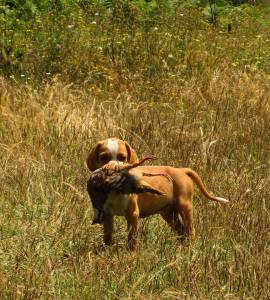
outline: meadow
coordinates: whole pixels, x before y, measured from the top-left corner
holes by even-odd
[[[163,0],[155,7],[142,8],[130,2],[116,1],[114,6],[83,5],[75,13],[69,8],[63,14],[55,9],[22,22],[15,16],[12,24],[4,23],[5,35],[0,46],[9,41],[9,47],[2,47],[0,70],[0,299],[255,299],[270,299],[270,203],[270,63],[269,8],[245,5],[224,11],[215,24],[210,23],[204,7],[193,5],[166,6]],[[180,244],[160,216],[154,216],[140,221],[140,226],[137,249],[131,253],[126,246],[127,233],[124,219],[117,216],[113,247],[104,247],[102,240],[102,226],[91,226],[92,208],[86,190],[86,183],[89,175],[85,162],[89,150],[98,140],[114,136],[127,140],[137,151],[140,157],[150,154],[158,156],[157,164],[193,168],[201,175],[209,190],[214,194],[231,200],[228,205],[212,203],[197,191],[194,201],[195,242]]]

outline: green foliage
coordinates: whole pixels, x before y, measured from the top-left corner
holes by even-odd
[[[187,42],[184,31],[192,33],[192,26],[196,26],[200,30],[204,30],[207,36],[207,23],[215,25],[218,30],[225,31],[235,29],[240,33],[242,27],[255,22],[266,29],[265,13],[259,8],[247,5],[237,6],[232,6],[230,2],[225,0],[197,1],[130,1],[125,0],[117,1],[112,0],[88,1],[84,0],[72,1],[68,0],[62,1],[33,1],[14,0],[14,1],[1,1],[0,26],[2,34],[0,38],[0,69],[3,74],[15,76],[32,76],[41,81],[45,74],[63,74],[68,77],[84,78],[97,67],[89,57],[80,63],[80,71],[72,49],[79,42],[84,55],[96,57],[96,61],[105,61],[109,59],[115,64],[120,58],[128,69],[134,69],[138,64],[141,44],[144,48],[143,55],[148,53],[148,66],[145,72],[147,77],[157,73],[160,68],[157,63],[160,46],[154,44],[157,38],[170,48],[162,50],[162,57],[169,57],[167,65],[172,67],[178,59],[183,60],[186,54]],[[268,60],[266,44],[259,55],[254,55],[252,46],[241,50],[232,63],[237,65],[241,63],[268,70]],[[94,71],[95,77],[100,79],[104,77],[100,71]],[[169,49],[175,46],[180,50],[173,53]],[[195,25],[191,24],[196,16]],[[129,50],[129,45],[136,47]],[[164,24],[163,19],[168,20]],[[198,39],[203,43],[200,37]]]

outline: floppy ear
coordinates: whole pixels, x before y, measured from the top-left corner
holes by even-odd
[[[88,169],[91,171],[93,171],[97,169],[98,152],[99,148],[101,144],[99,143],[93,147],[88,156],[86,161],[87,163]]]
[[[134,149],[126,142],[125,143],[126,147],[128,156],[127,158],[127,162],[131,164],[135,163],[139,161],[136,153]]]

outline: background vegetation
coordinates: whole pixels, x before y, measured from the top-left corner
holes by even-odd
[[[270,239],[269,171],[270,157],[270,83],[269,7],[241,1],[68,1],[14,1],[0,1],[0,179],[0,299],[269,299]],[[91,226],[92,209],[86,191],[87,171],[85,161],[88,151],[95,142],[109,136],[117,136],[130,142],[140,155],[154,154],[159,157],[159,164],[192,167],[203,177],[208,186],[216,195],[231,199],[228,206],[212,204],[198,193],[194,201],[197,238],[193,245],[179,245],[171,231],[157,215],[141,222],[138,250],[134,252],[126,251],[126,226],[122,218],[117,218],[114,247],[103,248],[101,226]]]

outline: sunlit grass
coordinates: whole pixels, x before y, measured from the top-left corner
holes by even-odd
[[[22,298],[83,299],[267,299],[270,295],[268,275],[270,266],[269,205],[270,86],[267,71],[250,61],[255,51],[255,34],[250,26],[254,20],[250,15],[230,35],[221,28],[214,29],[199,20],[199,11],[179,11],[177,16],[166,15],[167,22],[150,28],[147,32],[135,26],[129,34],[120,25],[117,32],[106,31],[110,26],[109,20],[97,19],[97,24],[90,25],[82,17],[66,41],[66,51],[57,65],[57,72],[45,67],[40,57],[27,55],[21,67],[26,77],[0,77],[0,179],[0,297],[4,299]],[[102,227],[91,225],[92,209],[86,192],[87,170],[84,159],[95,141],[111,136],[117,136],[130,142],[140,155],[153,154],[158,157],[158,164],[193,167],[202,177],[210,191],[231,201],[228,206],[212,204],[198,192],[194,200],[196,239],[193,244],[179,245],[172,232],[157,215],[140,222],[139,245],[134,253],[126,249],[126,223],[117,217],[114,246],[107,248],[102,245]],[[111,37],[121,40],[115,58],[111,56]],[[264,26],[256,23],[262,35],[266,34]],[[240,53],[245,53],[247,62]]]

